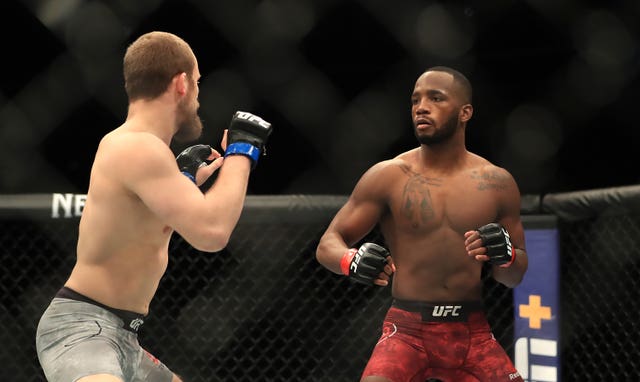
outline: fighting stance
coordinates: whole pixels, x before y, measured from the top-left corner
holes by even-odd
[[[80,221],[76,263],[69,277],[40,319],[36,340],[39,361],[49,382],[55,382],[179,382],[180,378],[139,345],[137,334],[149,311],[149,306],[167,266],[169,241],[174,231],[194,247],[205,252],[219,251],[226,246],[243,208],[250,171],[256,164],[271,131],[271,124],[247,112],[236,112],[222,139],[221,146],[225,153],[224,157],[207,145],[194,145],[175,158],[169,146],[172,140],[192,141],[200,137],[203,127],[197,112],[200,74],[196,58],[189,45],[179,37],[165,32],[151,32],[140,37],[127,48],[123,64],[125,89],[129,99],[128,115],[124,123],[103,137],[95,155],[85,207]],[[219,168],[218,178],[205,193],[198,188]]]
[[[528,264],[520,215],[520,194],[514,179],[507,171],[468,151],[465,142],[465,128],[473,113],[471,84],[463,74],[446,67],[432,67],[418,77],[411,98],[413,124],[419,147],[374,165],[360,178],[348,200],[336,215],[319,242],[316,255],[319,262],[334,273],[346,275],[358,282],[383,286],[392,281],[393,302],[384,320],[381,336],[362,375],[362,381],[423,382],[429,378],[449,382],[486,381],[523,381],[506,353],[493,337],[483,312],[481,271],[486,263],[496,281],[513,288],[521,281]],[[375,243],[364,243],[358,248],[354,248],[378,224],[389,250]]]

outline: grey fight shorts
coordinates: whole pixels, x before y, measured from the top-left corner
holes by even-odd
[[[141,347],[138,341],[137,334],[124,328],[124,321],[115,314],[99,306],[87,302],[55,297],[40,319],[36,335],[36,345],[39,362],[49,382],[74,382],[85,376],[96,374],[108,374],[118,377],[127,382],[171,382],[173,374],[165,365]]]

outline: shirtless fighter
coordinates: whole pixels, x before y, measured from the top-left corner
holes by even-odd
[[[523,381],[506,353],[495,339],[483,312],[481,271],[486,264],[495,280],[509,287],[515,287],[522,279],[528,265],[520,213],[520,193],[511,173],[466,150],[465,129],[473,113],[471,85],[464,75],[448,67],[432,67],[418,77],[411,97],[413,125],[420,146],[372,166],[359,180],[345,205],[337,213],[319,242],[316,253],[319,262],[333,272],[366,284],[384,286],[391,282],[393,301],[382,324],[382,334],[362,375],[362,382],[422,382],[435,379],[447,382],[496,381]],[[353,249],[378,224],[389,250],[376,243],[365,243]]]
[[[165,32],[151,32],[141,36],[129,46],[124,57],[125,89],[129,99],[128,115],[124,123],[104,136],[100,142],[93,162],[85,207],[80,221],[75,267],[40,319],[36,336],[38,357],[48,382],[179,382],[180,378],[139,345],[137,334],[147,317],[150,304],[168,264],[168,245],[174,231],[194,247],[205,252],[217,252],[225,247],[242,211],[251,169],[256,163],[272,130],[269,123],[250,113],[236,112],[222,140],[223,157],[209,146],[199,145],[189,148],[175,158],[169,146],[172,140],[192,141],[200,137],[203,127],[197,113],[200,74],[196,58],[189,45],[179,37]],[[213,185],[204,193],[198,188],[219,168],[219,174]]]

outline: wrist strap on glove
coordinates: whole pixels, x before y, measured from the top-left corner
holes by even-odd
[[[234,142],[228,146],[225,152],[224,157],[232,155],[244,155],[248,157],[252,160],[252,165],[253,163],[254,167],[257,162],[260,155],[260,149],[248,143],[244,142]]]
[[[358,250],[355,248],[351,248],[345,253],[340,262],[340,267],[341,271],[345,276],[349,276],[350,272],[350,265],[353,258],[356,254]]]

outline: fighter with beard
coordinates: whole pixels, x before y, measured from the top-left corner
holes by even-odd
[[[432,67],[418,77],[411,98],[411,114],[419,147],[374,165],[360,178],[346,203],[337,213],[319,242],[316,252],[317,260],[331,271],[368,285],[386,286],[391,283],[393,300],[382,325],[382,333],[363,372],[361,381],[421,382],[431,379],[460,382],[475,381],[523,381],[507,355],[493,336],[483,311],[481,271],[485,265],[495,280],[512,288],[522,280],[528,265],[520,213],[520,193],[515,181],[508,171],[466,150],[465,129],[473,113],[471,84],[462,73],[447,67]],[[377,225],[385,243],[361,243]]]
[[[171,140],[191,141],[200,137],[203,127],[197,112],[200,74],[196,57],[188,44],[177,36],[164,32],[151,32],[141,36],[128,47],[123,62],[125,89],[129,99],[128,114],[123,124],[104,136],[99,143],[91,171],[86,201],[80,222],[75,267],[40,319],[36,336],[36,342],[39,360],[48,381],[83,382],[96,381],[177,382],[181,379],[139,345],[137,333],[149,313],[149,306],[167,266],[169,241],[174,231],[194,247],[204,252],[217,252],[225,247],[238,220],[244,203],[250,171],[254,167],[271,131],[270,123],[246,112],[236,113],[220,141],[225,157],[206,145],[204,150],[190,150],[178,156],[179,162],[191,164],[180,168],[170,147]],[[218,168],[220,172],[215,182],[204,194],[198,187]]]

